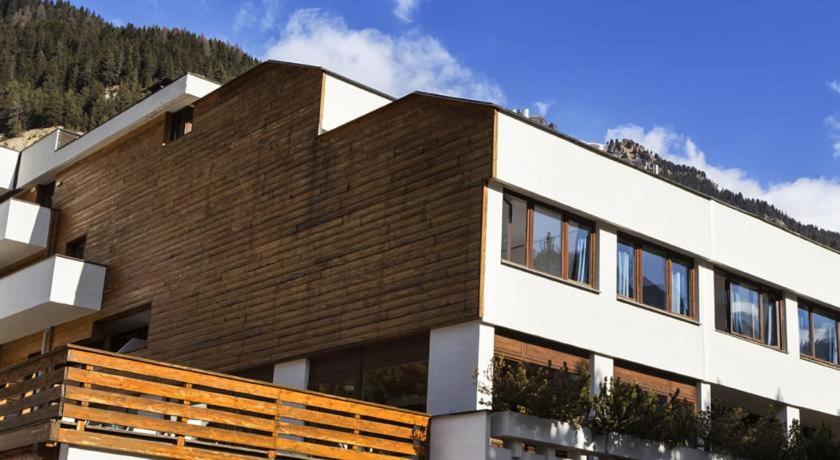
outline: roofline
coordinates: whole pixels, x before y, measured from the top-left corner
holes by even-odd
[[[269,59],[262,63],[279,64],[293,66],[315,70],[319,70],[328,75],[338,79],[385,98],[392,102],[398,100],[398,98],[372,87],[320,66],[286,61]]]
[[[492,107],[496,110],[543,131],[565,140],[608,159],[619,163],[634,170],[663,181],[678,188],[756,219],[765,224],[783,231],[836,254],[840,255],[840,250],[831,247],[784,227],[775,224],[757,215],[699,191],[695,190],[677,182],[629,164],[601,150],[594,147],[588,143],[555,129],[551,129],[500,105],[490,102],[437,94],[420,91],[416,91],[410,94],[450,100]],[[832,231],[815,225],[806,223],[802,225],[811,225],[825,231]]]

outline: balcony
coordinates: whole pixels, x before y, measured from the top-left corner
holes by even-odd
[[[71,448],[89,448],[144,457],[241,459],[258,458],[291,458],[382,459],[417,458],[424,454],[429,416],[423,414],[317,393],[292,389],[261,382],[70,345],[0,371],[0,456],[35,445],[45,450],[59,442]]]
[[[33,203],[16,199],[10,199],[0,203],[0,269],[38,253],[46,248],[49,236],[51,216],[51,210]]]
[[[53,256],[22,269],[0,279],[0,344],[22,337],[85,315],[99,311],[104,287],[105,267],[95,264],[62,256]]]
[[[7,193],[15,188],[15,175],[17,168],[19,156],[19,152],[5,148],[0,147],[0,194]]]

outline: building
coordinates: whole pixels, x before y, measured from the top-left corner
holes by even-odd
[[[824,422],[840,428],[838,344],[840,257],[836,252],[614,159],[587,144],[490,104],[420,93],[395,99],[321,68],[267,61],[223,86],[188,74],[82,136],[58,130],[22,152],[0,151],[0,230],[0,368],[12,369],[71,343],[199,369],[372,402],[433,415],[429,434],[432,458],[530,458],[515,447],[525,440],[547,456],[557,448],[575,456],[593,449],[558,437],[523,438],[514,425],[489,412],[475,382],[496,354],[529,362],[588,366],[596,381],[612,375],[668,395],[676,390],[703,410],[714,398],[763,412],[771,401],[781,404],[780,417],[814,427]],[[490,437],[505,441],[504,447],[491,447]],[[190,436],[179,436],[178,447],[190,444]]]

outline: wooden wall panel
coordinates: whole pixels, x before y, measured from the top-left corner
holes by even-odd
[[[243,369],[340,347],[422,332],[430,328],[477,318],[483,182],[491,175],[493,107],[415,94],[323,135],[317,137],[322,77],[321,70],[267,62],[196,103],[193,132],[162,147],[163,115],[119,142],[60,172],[53,205],[62,211],[56,247],[87,234],[85,258],[108,266],[101,318],[146,302],[152,303],[148,357],[218,371]]]
[[[538,340],[517,336],[508,336],[496,333],[494,347],[495,354],[508,358],[541,365],[549,365],[560,370],[565,362],[570,370],[583,369],[589,369],[589,358],[581,351],[570,349]]]
[[[614,377],[625,382],[635,383],[639,384],[642,388],[649,389],[663,395],[674,395],[679,389],[679,397],[695,403],[697,399],[697,390],[696,383],[688,379],[635,366],[629,363],[616,362],[614,368]]]

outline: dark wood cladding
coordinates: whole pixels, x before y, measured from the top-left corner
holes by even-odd
[[[147,357],[217,371],[238,370],[341,347],[412,334],[478,317],[483,187],[492,170],[494,108],[425,95],[411,95],[318,137],[322,87],[322,70],[267,62],[195,103],[193,132],[163,145],[164,119],[163,115],[119,142],[60,172],[53,205],[62,211],[56,247],[86,234],[85,258],[108,266],[101,319],[149,302],[152,306]]]
[[[647,390],[652,390],[657,393],[665,396],[679,394],[679,398],[684,399],[692,403],[696,403],[697,399],[697,386],[695,381],[684,377],[678,376],[622,361],[616,361],[614,367],[614,377],[622,381],[630,383],[635,383]]]

